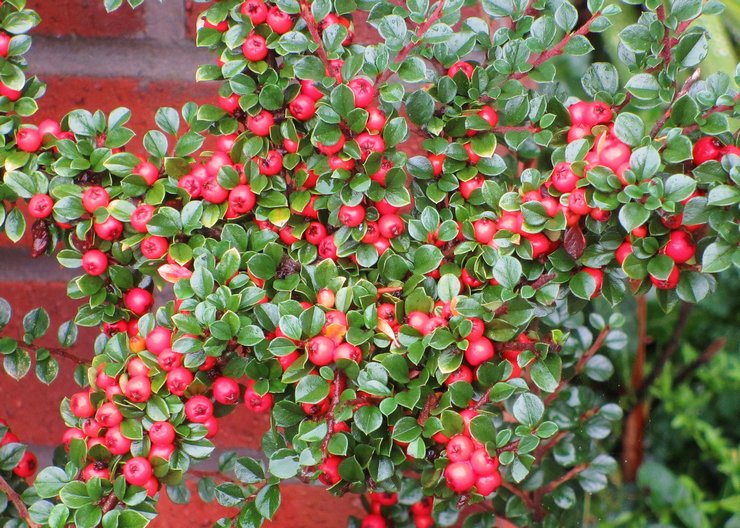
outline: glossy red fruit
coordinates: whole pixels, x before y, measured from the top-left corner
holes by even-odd
[[[387,528],[387,523],[381,515],[377,514],[369,514],[362,519],[361,528]]]
[[[317,304],[325,308],[330,309],[334,307],[335,302],[336,298],[335,293],[331,289],[327,288],[321,288],[317,293]]]
[[[174,443],[176,436],[176,432],[174,426],[169,422],[163,421],[159,421],[153,423],[149,429],[148,435],[153,445],[170,445]]]
[[[568,208],[574,213],[581,215],[585,215],[590,212],[591,208],[588,204],[586,197],[586,192],[584,188],[575,188],[570,194],[568,200]]]
[[[319,222],[311,222],[308,227],[304,233],[305,239],[310,243],[314,245],[318,245],[327,235],[326,227]]]
[[[144,161],[136,166],[132,171],[132,174],[140,176],[146,181],[147,185],[152,186],[156,182],[159,177],[159,169],[153,164],[149,162]]]
[[[110,215],[107,219],[101,222],[93,224],[94,233],[103,240],[113,241],[118,239],[122,236],[124,227],[120,221]]]
[[[375,89],[373,83],[365,77],[359,77],[349,81],[348,85],[354,96],[356,108],[365,108],[371,104],[375,95]]]
[[[265,137],[269,135],[271,127],[274,125],[274,118],[272,114],[266,110],[262,110],[257,114],[251,117],[251,115],[247,117],[247,129],[254,134],[261,137]]]
[[[338,469],[343,459],[340,457],[333,455],[329,455],[319,466],[320,475],[319,476],[319,480],[326,485],[331,485],[335,484],[341,480]]]
[[[693,258],[696,252],[696,246],[693,241],[691,235],[685,231],[677,230],[670,233],[668,241],[661,252],[670,257],[676,264],[682,264]]]
[[[582,271],[590,275],[594,279],[596,287],[594,291],[591,296],[592,299],[597,297],[600,293],[603,282],[604,274],[602,270],[588,267],[583,267]]]
[[[117,405],[112,402],[105,402],[96,410],[95,419],[102,427],[109,428],[120,424],[124,418]]]
[[[135,209],[131,215],[130,222],[131,226],[139,233],[147,233],[147,225],[153,216],[155,211],[155,207],[147,204],[142,204]]]
[[[8,57],[11,38],[11,36],[4,32],[0,32],[0,57]]]
[[[454,78],[458,71],[462,71],[469,79],[472,78],[473,73],[474,69],[470,63],[463,61],[458,61],[448,68],[447,75]]]
[[[26,450],[19,462],[13,470],[13,473],[20,478],[27,478],[32,476],[36,471],[38,467],[38,462],[36,456],[30,451]]]
[[[229,193],[228,199],[229,207],[238,214],[244,214],[252,211],[256,203],[256,196],[249,186],[246,184],[241,184],[233,188]]]
[[[497,471],[491,475],[487,476],[482,476],[477,479],[475,484],[476,490],[478,493],[484,496],[487,496],[496,491],[501,484],[502,480],[500,475]]]
[[[678,284],[680,279],[680,272],[677,266],[674,266],[671,271],[669,275],[666,279],[660,279],[656,277],[651,274],[649,276],[650,280],[654,286],[658,289],[666,290],[675,288]]]
[[[254,27],[265,22],[267,18],[268,8],[263,0],[248,0],[243,2],[240,8],[241,13],[249,17]]]
[[[91,417],[95,414],[95,409],[90,399],[90,395],[88,391],[82,391],[72,395],[70,398],[70,411],[76,416],[80,418],[86,418]]]
[[[382,136],[366,132],[362,132],[355,139],[361,151],[361,160],[365,160],[372,154],[377,152],[382,154],[385,150],[385,143]]]
[[[375,107],[367,108],[368,115],[368,119],[366,124],[366,128],[369,132],[374,133],[380,133],[384,127],[386,123],[386,116],[382,111]]]
[[[108,429],[104,438],[103,443],[110,452],[112,454],[116,456],[127,454],[130,450],[132,442],[121,433],[119,426],[115,426]]]
[[[183,396],[187,388],[192,382],[194,378],[191,372],[183,367],[178,367],[167,373],[166,382],[167,389],[172,393],[178,396]]]
[[[101,461],[88,464],[81,473],[83,481],[87,482],[93,478],[99,478],[105,480],[110,480],[110,471],[106,463]]]
[[[267,15],[266,22],[274,32],[281,35],[291,30],[293,23],[290,15],[284,12],[277,6],[273,6],[269,10]]]
[[[472,454],[470,458],[471,467],[477,476],[490,476],[497,472],[499,467],[499,462],[497,457],[491,457],[488,453],[485,448],[477,448]]]
[[[389,239],[395,238],[400,235],[405,231],[405,224],[403,220],[399,215],[393,214],[385,214],[378,219],[378,226],[379,232],[382,237]]]
[[[570,164],[566,162],[561,162],[554,167],[551,179],[553,187],[558,191],[562,193],[567,193],[573,191],[576,187],[579,178],[571,169]]]
[[[453,436],[452,436],[446,446],[447,457],[452,462],[469,461],[475,449],[473,442],[469,437],[462,434],[458,434]]]
[[[153,305],[154,299],[150,292],[142,288],[137,287],[130,290],[125,294],[123,299],[125,307],[137,316],[141,316],[147,313]]]
[[[587,115],[590,110],[590,106],[588,102],[583,101],[579,101],[568,107],[568,111],[571,119],[571,123],[576,126],[587,125]]]
[[[254,380],[249,380],[247,386],[244,397],[244,404],[252,411],[258,413],[264,413],[269,412],[272,407],[273,402],[273,398],[272,394],[268,392],[263,395],[258,394],[253,388],[255,383]]]
[[[343,205],[339,208],[338,217],[339,221],[344,225],[350,227],[356,227],[362,224],[365,219],[365,208],[361,205],[356,205],[352,206],[348,205]]]
[[[152,462],[155,458],[159,458],[165,460],[169,460],[174,452],[176,448],[173,444],[153,444],[149,452],[148,459]]]
[[[89,213],[93,213],[100,207],[106,208],[110,202],[109,194],[103,187],[95,186],[86,188],[82,195],[82,204],[84,209]]]
[[[493,240],[497,230],[496,223],[492,220],[487,218],[483,218],[473,222],[473,227],[475,239],[478,243],[487,244]]]
[[[148,236],[141,241],[140,248],[143,256],[148,259],[157,260],[161,258],[167,254],[169,247],[169,243],[166,238],[158,236]]]
[[[257,161],[260,173],[267,176],[274,176],[280,173],[283,169],[283,156],[278,150],[269,150],[264,158],[258,158]]]
[[[268,50],[265,38],[258,34],[254,33],[247,37],[242,46],[243,54],[248,61],[255,62],[260,61],[266,58],[268,54]]]
[[[319,89],[314,81],[306,79],[301,81],[301,93],[302,93],[310,97],[315,101],[320,100],[325,94]]]
[[[310,339],[305,346],[309,359],[314,365],[323,366],[331,364],[334,359],[334,350],[336,346],[332,340],[323,336],[317,336]]]
[[[476,479],[475,475],[469,462],[452,462],[444,469],[444,474],[448,487],[457,493],[461,494],[467,492],[474,486]]]
[[[0,96],[4,96],[9,100],[13,102],[17,101],[22,95],[22,91],[12,89],[8,87],[4,84],[0,82]]]
[[[152,392],[150,379],[145,376],[141,375],[132,377],[128,381],[124,389],[124,393],[128,399],[135,403],[143,403],[149,400]]]
[[[42,137],[38,130],[34,128],[21,128],[16,135],[16,143],[18,148],[24,152],[33,153],[38,151],[42,144]]]
[[[632,245],[630,241],[625,241],[619,246],[615,252],[615,257],[620,266],[624,263],[625,259],[633,252]]]
[[[482,188],[485,181],[484,177],[479,174],[473,178],[469,180],[465,181],[460,181],[459,186],[460,192],[465,200],[469,200],[473,192],[478,189]]]
[[[100,250],[94,249],[85,252],[82,258],[82,268],[88,275],[95,276],[101,275],[107,271],[108,265],[108,256]]]
[[[470,340],[467,348],[465,351],[465,358],[468,363],[469,364],[474,367],[488,361],[494,357],[494,348],[492,343],[487,337],[481,337],[477,339]]]
[[[606,103],[599,101],[595,101],[589,104],[587,109],[585,110],[583,118],[584,118],[583,122],[588,125],[592,126],[609,123],[613,117],[612,109]]]
[[[129,484],[143,487],[152,476],[152,467],[149,461],[143,457],[134,457],[126,462],[123,467],[123,473],[124,477]]]
[[[289,107],[290,113],[300,121],[307,121],[315,115],[316,111],[315,101],[310,96],[302,94],[300,94],[290,102]]]
[[[43,194],[35,194],[29,201],[29,214],[34,218],[48,218],[53,212],[54,201],[49,195]]]
[[[215,380],[212,387],[213,395],[214,399],[218,402],[225,405],[232,405],[238,402],[240,395],[240,388],[238,383],[234,379],[223,376]]]
[[[187,400],[185,404],[185,414],[188,420],[197,423],[203,423],[213,415],[213,404],[210,399],[202,395],[196,395]]]
[[[717,138],[711,136],[707,136],[699,139],[695,144],[692,151],[694,164],[699,165],[707,161],[714,160],[719,160],[722,154],[722,145]]]
[[[334,361],[341,359],[347,359],[359,363],[361,362],[363,356],[362,354],[362,350],[358,347],[349,343],[343,343],[334,348]]]
[[[147,335],[145,339],[146,347],[149,351],[156,355],[160,354],[166,349],[170,347],[172,339],[172,331],[162,326],[155,326]]]

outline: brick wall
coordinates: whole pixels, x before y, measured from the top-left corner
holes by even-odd
[[[48,83],[49,89],[41,101],[35,122],[48,118],[59,119],[74,108],[109,111],[122,105],[134,110],[130,126],[141,135],[152,126],[155,109],[160,106],[178,107],[187,101],[206,102],[215,95],[216,85],[196,84],[192,81],[197,65],[212,61],[211,55],[193,45],[195,20],[205,5],[185,0],[149,1],[135,11],[125,7],[113,14],[105,14],[102,0],[29,0],[29,6],[39,12],[43,21],[34,34],[33,48],[29,54],[30,71]],[[76,304],[65,296],[66,282],[74,274],[60,268],[54,259],[30,260],[28,236],[18,246],[12,246],[4,235],[0,235],[0,296],[9,300],[14,308],[14,318],[4,333],[16,337],[22,336],[21,318],[29,309],[44,305],[52,316],[52,331],[61,323],[74,317]],[[0,374],[0,416],[7,419],[17,434],[47,463],[64,430],[58,411],[60,400],[78,389],[72,381],[73,364],[62,360],[60,376],[49,388],[30,376],[18,383]],[[358,497],[332,498],[322,488],[288,483],[283,490],[283,506],[271,526],[298,528],[344,526],[348,514],[361,515],[362,511]],[[239,410],[225,419],[216,442],[218,449],[239,448],[255,455],[263,431],[267,429],[267,419]],[[203,504],[195,498],[189,506],[176,506],[162,499],[161,515],[153,525],[160,528],[172,526],[205,527],[225,513],[225,509]],[[90,357],[95,331],[83,330],[74,351],[79,356]],[[357,19],[356,30],[358,43],[377,39],[375,30]],[[45,342],[47,346],[54,346],[54,331]]]

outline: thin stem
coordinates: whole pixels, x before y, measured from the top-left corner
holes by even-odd
[[[678,320],[675,327],[671,341],[665,347],[659,359],[641,385],[640,385],[636,395],[638,403],[644,400],[651,386],[662,372],[666,364],[676,352],[678,350],[682,336],[688,321],[693,305],[684,302],[681,306]]]
[[[644,376],[644,368],[646,356],[646,351],[648,339],[647,332],[647,302],[644,295],[641,295],[636,298],[637,305],[638,341],[635,362],[633,366],[631,380],[633,389],[638,391],[642,384]]]
[[[99,504],[101,507],[103,514],[107,513],[115,508],[119,501],[119,500],[114,493],[111,493],[103,499]]]
[[[511,131],[524,131],[533,133],[537,133],[541,130],[538,126],[531,124],[530,125],[516,126],[499,126],[492,128],[492,132],[499,134],[504,134]]]
[[[328,445],[332,435],[335,422],[334,414],[339,403],[342,390],[342,384],[345,375],[343,371],[339,370],[336,373],[333,387],[334,391],[332,398],[331,406],[327,414],[327,431],[321,445],[322,459],[325,460],[328,455]]]
[[[710,344],[700,357],[685,366],[676,376],[672,384],[672,388],[677,388],[682,383],[691,377],[695,371],[703,365],[707,363],[718,353],[722,350],[726,343],[727,339],[725,336],[716,340]]]
[[[441,0],[436,8],[426,21],[415,30],[416,39],[413,39],[400,50],[394,61],[396,64],[403,62],[408,55],[413,49],[417,48],[419,43],[429,28],[441,18],[446,0]],[[394,73],[391,68],[387,68],[376,77],[376,85],[378,86],[384,82]]]
[[[687,94],[692,85],[698,81],[701,75],[701,71],[698,67],[694,72],[684,83],[681,89],[677,92],[672,101],[661,118],[657,120],[655,125],[651,131],[650,136],[654,138],[670,117],[672,113],[674,103],[683,96]]]
[[[306,0],[299,0],[300,4],[301,16],[305,21],[310,34],[315,43],[318,45],[317,54],[324,64],[325,70],[327,76],[335,77],[338,82],[342,82],[341,76],[338,72],[336,75],[332,74],[332,68],[326,52],[323,46],[323,42],[319,32],[318,25],[311,11],[311,4]]]
[[[0,491],[4,492],[8,498],[15,507],[21,519],[27,524],[29,528],[39,528],[39,525],[33,522],[30,517],[28,510],[18,494],[16,492],[2,476],[0,476]]]
[[[553,492],[556,488],[565,483],[575,478],[578,474],[587,469],[588,465],[586,464],[582,464],[577,466],[576,466],[567,472],[559,478],[551,482],[547,485],[541,490],[541,495],[545,495]]]
[[[430,393],[420,414],[417,420],[418,424],[423,426],[426,421],[430,415],[431,412],[434,408],[438,402],[438,398],[434,392]]]
[[[591,346],[581,357],[575,367],[574,372],[569,378],[563,378],[553,392],[545,398],[545,407],[554,401],[565,386],[571,382],[574,378],[582,373],[587,363],[596,352],[600,349],[609,333],[610,328],[607,324],[601,331]]]
[[[600,11],[597,11],[577,31],[569,34],[555,46],[541,53],[534,58],[530,58],[529,63],[532,67],[528,72],[517,72],[510,76],[511,79],[521,79],[528,76],[530,72],[542,64],[554,57],[561,54],[566,46],[574,36],[580,35],[583,36],[589,32],[590,27],[593,23],[600,15]]]
[[[56,347],[46,347],[30,344],[31,345],[23,344],[22,347],[31,351],[36,352],[40,350],[46,350],[51,354],[74,362],[79,365],[88,365],[89,360],[84,359],[65,349]]]
[[[400,287],[388,287],[378,288],[377,291],[378,295],[381,295],[387,293],[393,293],[398,292],[403,290],[403,287],[399,286]]]
[[[733,97],[733,105],[722,105],[716,106],[710,109],[701,116],[705,120],[710,116],[715,113],[729,111],[734,109],[734,107],[740,99],[740,91]],[[688,127],[684,128],[684,133],[688,133],[699,129],[699,124],[695,124]]]

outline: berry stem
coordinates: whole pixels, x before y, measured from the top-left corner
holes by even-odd
[[[528,76],[531,71],[552,58],[561,54],[567,45],[573,37],[578,35],[585,36],[589,31],[590,27],[597,18],[601,15],[601,11],[597,11],[576,31],[567,35],[566,37],[553,47],[541,53],[528,61],[531,66],[530,70],[526,72],[517,72],[510,75],[510,79],[518,80]]]
[[[311,11],[311,4],[306,0],[300,0],[301,17],[305,20],[307,27],[312,38],[317,45],[317,53],[324,64],[326,75],[333,77],[340,83],[342,83],[341,74],[337,73],[336,75],[332,74],[332,70],[327,53],[323,46],[323,42],[318,28],[318,24]]]
[[[428,29],[441,18],[446,0],[441,0],[436,8],[426,21],[415,29],[416,41],[413,39],[400,50],[393,63],[399,63],[403,62],[410,52],[417,47]],[[394,73],[391,68],[387,68],[376,77],[376,87],[384,82]]]
[[[18,494],[1,475],[0,478],[0,490],[5,494],[17,510],[20,517],[28,526],[30,528],[39,528],[39,525],[31,520],[28,510]]]
[[[701,71],[698,67],[694,72],[685,82],[682,87],[673,98],[671,103],[668,107],[663,115],[656,122],[649,135],[654,139],[658,133],[670,117],[672,112],[673,107],[676,101],[687,94],[692,85],[700,79]]]

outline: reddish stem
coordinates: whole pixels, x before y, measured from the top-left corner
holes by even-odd
[[[336,409],[339,404],[342,388],[341,389],[343,379],[345,375],[343,371],[337,370],[335,377],[333,388],[335,389],[332,398],[331,406],[327,414],[327,431],[321,446],[322,456],[322,460],[326,460],[328,453],[328,444],[332,435],[335,422],[334,414]]]
[[[568,35],[556,45],[548,50],[541,53],[534,58],[530,58],[529,63],[532,67],[530,71],[526,72],[518,72],[511,75],[510,78],[517,80],[528,76],[531,70],[535,69],[542,64],[554,57],[561,54],[566,46],[574,36],[579,35],[583,36],[589,32],[590,27],[593,23],[600,15],[600,11],[598,11],[576,31]]]
[[[394,61],[395,63],[399,63],[403,62],[410,52],[417,47],[419,43],[428,29],[441,18],[442,12],[444,8],[445,0],[440,0],[440,1],[435,10],[424,23],[415,30],[416,41],[413,39],[400,50]],[[387,80],[394,72],[389,67],[376,77],[376,85],[378,86]]]
[[[87,365],[89,361],[82,358],[62,348],[46,347],[38,346],[33,344],[29,345],[23,344],[22,347],[35,352],[39,350],[46,350],[51,354],[74,362],[79,365]]]
[[[30,517],[28,510],[18,494],[16,492],[1,475],[0,478],[0,489],[8,498],[17,510],[20,517],[28,526],[30,528],[39,528],[39,525],[33,522]]]
[[[551,482],[543,488],[540,492],[543,496],[550,493],[556,489],[556,488],[574,478],[588,467],[585,463],[580,465],[576,466],[567,472],[559,478]]]
[[[300,0],[300,4],[301,16],[305,21],[310,34],[315,43],[318,45],[317,54],[324,64],[326,75],[333,77],[339,82],[341,83],[342,79],[340,74],[333,75],[331,66],[326,51],[323,46],[323,42],[319,32],[318,25],[311,11],[310,3],[306,0]]]

